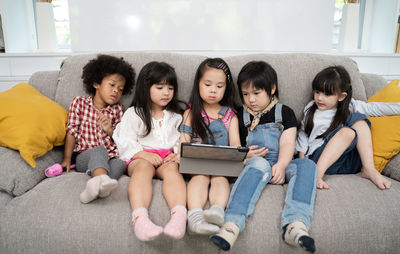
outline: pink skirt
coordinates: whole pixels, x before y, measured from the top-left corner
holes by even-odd
[[[167,157],[168,155],[172,153],[173,152],[167,149],[144,149],[144,151],[151,153],[157,154],[158,155],[163,159]],[[126,162],[126,166],[127,166],[133,161],[137,159],[144,159],[139,157],[137,158],[133,158],[127,161]]]

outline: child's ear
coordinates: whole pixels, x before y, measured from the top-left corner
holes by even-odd
[[[339,95],[339,99],[338,97],[339,102],[343,101],[347,96],[347,93],[346,92],[343,92]]]
[[[276,90],[276,86],[277,85],[273,84],[271,90],[271,95],[274,95]]]
[[[96,90],[100,85],[101,84],[99,84],[95,82],[94,81],[93,86]]]

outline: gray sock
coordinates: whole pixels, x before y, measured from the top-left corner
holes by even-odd
[[[217,233],[219,231],[219,227],[215,225],[206,222],[203,217],[203,211],[201,208],[198,208],[188,211],[188,230],[190,234],[195,234],[208,235]]]
[[[224,210],[221,206],[217,205],[213,205],[208,209],[204,211],[203,216],[205,221],[209,223],[216,224],[214,225],[222,226],[224,222],[224,214],[225,216]]]

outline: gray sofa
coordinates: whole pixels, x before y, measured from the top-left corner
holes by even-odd
[[[32,168],[22,160],[17,152],[0,146],[0,253],[222,253],[204,236],[195,236],[187,235],[181,240],[174,240],[162,236],[151,242],[141,242],[136,239],[130,221],[130,209],[127,192],[129,177],[123,175],[119,180],[119,186],[110,197],[87,204],[80,203],[79,194],[84,189],[88,176],[82,173],[70,172],[54,178],[45,178],[44,171],[47,166],[62,160],[63,148],[58,147],[37,159],[37,168]],[[384,170],[384,174],[392,180],[392,188],[384,191],[380,190],[368,180],[362,178],[358,175],[336,175],[325,177],[331,190],[317,190],[314,216],[310,232],[316,241],[317,253],[400,253],[400,155],[396,155]],[[250,60],[263,60],[271,64],[277,71],[281,101],[291,107],[299,120],[304,106],[311,98],[311,82],[316,73],[329,65],[340,64],[348,70],[351,76],[355,98],[365,100],[381,88],[386,83],[382,78],[375,75],[360,73],[355,62],[343,56],[292,53],[294,54],[266,54],[225,57],[231,69],[235,81],[241,67]],[[240,235],[231,253],[295,253],[303,251],[289,246],[281,240],[280,217],[284,202],[286,185],[267,185],[245,229]],[[32,75],[29,82],[42,93],[60,104],[67,109],[73,97],[84,94],[81,78],[82,67],[96,54],[74,55],[66,59],[61,67],[60,71],[39,72]],[[114,53],[132,63],[137,73],[145,63],[154,60],[167,62],[175,67],[178,77],[180,98],[187,100],[192,86],[196,68],[205,56],[149,52]],[[165,225],[169,218],[169,211],[161,192],[162,181],[153,180],[153,198],[150,207],[150,216],[156,224]],[[126,108],[132,99],[132,94],[122,100]]]

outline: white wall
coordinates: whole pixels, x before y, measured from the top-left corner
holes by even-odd
[[[102,0],[69,0],[71,39],[73,52],[81,52],[118,49],[119,51],[140,50],[234,50],[241,51],[245,50],[296,51],[331,51],[334,8],[334,0],[305,0],[301,1],[289,0],[223,0],[219,1],[211,0],[170,0],[166,1],[158,0],[147,1],[139,0],[120,0],[116,1]]]

